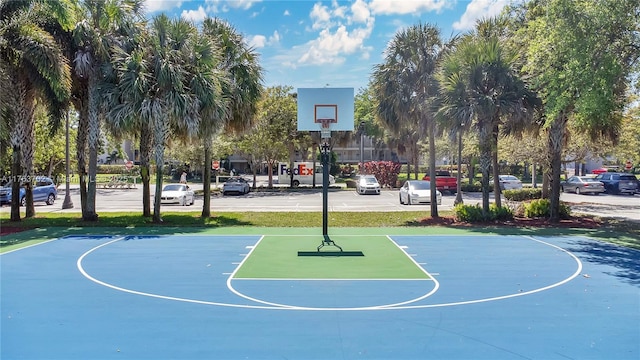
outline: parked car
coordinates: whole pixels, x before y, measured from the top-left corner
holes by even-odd
[[[57,191],[56,186],[51,178],[43,176],[36,176],[34,185],[32,190],[34,202],[44,202],[48,205],[53,205],[57,197]],[[0,188],[0,203],[10,203],[12,198],[12,182],[10,181]],[[26,203],[26,191],[23,184],[21,184],[19,193],[20,205],[25,207]]]
[[[574,192],[578,194],[584,193],[585,194],[589,193],[597,195],[598,194],[605,191],[604,184],[592,177],[586,176],[573,176],[565,181],[561,182],[561,190],[564,192]]]
[[[161,197],[161,204],[178,204],[183,206],[190,205],[194,205],[194,192],[188,185],[184,184],[166,184],[162,190]]]
[[[449,171],[443,170],[436,170],[436,177],[435,181],[436,187],[439,191],[446,191],[452,194],[457,193],[457,177],[452,175]],[[429,174],[428,172],[421,180],[431,181]]]
[[[245,178],[238,176],[236,177],[232,177],[227,180],[223,185],[222,192],[223,195],[226,195],[230,193],[245,194],[249,193],[250,189],[250,185]]]
[[[358,179],[356,182],[356,190],[358,194],[365,194],[370,193],[379,195],[381,188],[379,183],[374,175],[363,175],[358,177]]]
[[[522,189],[523,186],[521,180],[520,180],[516,177],[512,175],[499,175],[499,181],[500,189],[503,190],[513,190]],[[492,187],[493,185],[493,179],[490,183]]]
[[[431,182],[424,180],[407,180],[399,191],[399,200],[400,204],[406,204],[410,205],[417,204],[431,203]],[[442,198],[442,193],[438,190],[436,190],[436,200],[437,204],[441,204]]]
[[[596,176],[595,179],[603,183],[606,193],[617,194],[628,193],[632,195],[636,193],[640,193],[639,187],[638,180],[633,174],[624,173],[606,172],[608,173],[602,173]]]

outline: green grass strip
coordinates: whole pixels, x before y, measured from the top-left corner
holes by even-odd
[[[323,236],[317,235],[282,236],[273,235],[264,237],[235,274],[235,278],[304,279],[429,279],[428,275],[418,266],[399,248],[385,236],[378,235],[362,236],[330,236],[332,240],[346,251],[362,251],[365,256],[330,257],[304,257],[298,256],[297,251],[314,251],[322,242]],[[331,246],[325,246],[322,250],[339,250]]]

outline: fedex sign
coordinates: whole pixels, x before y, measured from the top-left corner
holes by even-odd
[[[294,165],[293,172],[293,176],[309,176],[314,175],[314,171],[313,167],[308,164],[304,163],[301,163]],[[279,175],[285,175],[283,174],[291,175],[291,171],[286,163],[281,163],[279,167]]]

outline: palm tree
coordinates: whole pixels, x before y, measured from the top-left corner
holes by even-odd
[[[229,24],[218,19],[207,18],[203,23],[202,30],[203,35],[213,41],[221,51],[222,57],[216,72],[211,73],[213,82],[219,84],[222,93],[211,93],[212,97],[202,105],[203,115],[199,130],[199,134],[203,142],[205,159],[203,180],[204,198],[202,217],[210,217],[211,149],[214,135],[224,128],[233,132],[240,131],[250,128],[254,121],[254,117],[262,91],[262,69],[258,63],[258,56],[252,48],[248,46],[241,35]]]
[[[214,45],[205,38],[199,36],[195,27],[185,20],[172,20],[163,14],[154,18],[151,25],[148,52],[149,65],[147,72],[148,81],[145,85],[147,90],[141,109],[141,117],[148,120],[153,133],[153,149],[156,166],[156,185],[154,201],[153,222],[162,222],[160,214],[162,185],[163,179],[164,149],[172,128],[188,135],[197,133],[200,124],[203,93],[209,91],[215,94],[215,83],[211,82],[212,73],[216,64],[214,58]],[[198,73],[206,74],[204,77],[198,77]]]
[[[373,88],[377,98],[379,117],[386,128],[396,135],[406,139],[405,147],[409,149],[410,156],[417,168],[417,143],[426,134],[429,138],[429,166],[431,179],[435,179],[435,141],[436,123],[429,106],[438,89],[435,75],[442,48],[442,42],[439,29],[434,26],[426,24],[418,24],[398,32],[387,48],[385,56],[385,62],[374,69],[373,78]],[[431,201],[431,217],[438,217],[437,202]],[[436,199],[436,187],[431,186],[431,198]]]
[[[478,134],[480,157],[480,168],[482,173],[483,211],[485,217],[489,216],[489,185],[490,171],[493,165],[495,178],[497,179],[497,166],[496,156],[499,131],[506,133],[517,133],[526,128],[533,118],[532,108],[536,101],[535,97],[525,86],[514,69],[515,58],[507,52],[496,36],[467,36],[445,60],[440,74],[441,84],[441,111],[450,116],[456,124],[460,122],[461,128],[470,124]],[[496,182],[496,205],[500,207],[500,189]]]
[[[82,5],[82,11],[81,15],[84,20],[78,23],[74,31],[74,46],[75,52],[73,60],[77,87],[75,93],[78,97],[75,101],[80,116],[79,121],[77,151],[79,170],[81,177],[85,172],[85,141],[88,148],[88,178],[86,194],[86,198],[81,198],[83,220],[97,221],[96,205],[96,182],[98,147],[100,139],[100,124],[106,112],[101,92],[101,84],[104,74],[104,67],[109,65],[112,49],[119,43],[126,40],[130,34],[130,29],[133,23],[142,16],[143,0],[83,0]],[[81,196],[86,193],[81,189]],[[82,180],[81,187],[86,184]]]
[[[19,190],[20,182],[25,179],[26,189],[26,217],[35,216],[33,203],[32,182],[34,146],[34,110],[38,99],[46,104],[53,124],[60,124],[67,106],[71,85],[70,68],[61,48],[54,36],[56,32],[70,31],[74,19],[70,10],[70,4],[64,1],[47,1],[27,0],[23,1],[0,1],[0,66],[3,74],[1,86],[7,102],[2,102],[0,114],[4,123],[9,125],[10,139],[13,152],[12,174],[14,179],[12,188],[11,221],[20,221],[20,205]]]

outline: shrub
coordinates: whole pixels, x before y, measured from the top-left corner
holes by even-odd
[[[538,188],[526,188],[528,189],[510,190],[506,190],[502,192],[506,200],[515,201],[524,201],[536,199],[540,199],[542,196],[542,189]]]
[[[482,212],[482,208],[478,204],[474,205],[469,205],[459,204],[454,207],[454,212],[456,217],[458,221],[471,222],[469,223],[485,221],[485,219]]]
[[[395,187],[401,167],[400,163],[388,161],[371,161],[363,163],[363,170],[365,174],[369,174],[374,175],[382,187],[386,186],[389,187]]]
[[[458,204],[454,208],[454,212],[457,220],[471,223],[475,222],[490,221],[494,221],[498,220],[501,221],[513,219],[513,212],[507,207],[498,207],[493,204],[490,206],[488,215],[486,218],[483,214],[482,208],[479,204],[473,205]]]
[[[533,200],[524,206],[524,216],[529,218],[546,217],[550,217],[550,207],[551,207],[549,199],[537,199]],[[565,219],[570,217],[570,208],[565,204],[561,202],[559,208],[559,217]]]
[[[463,183],[465,184],[461,184],[461,191],[466,192],[481,192],[482,190],[481,185],[479,184],[473,184]]]
[[[491,204],[490,209],[490,214],[491,220],[497,220],[501,221],[508,220],[512,220],[513,218],[513,213],[511,209],[507,207],[498,207],[494,204]]]

